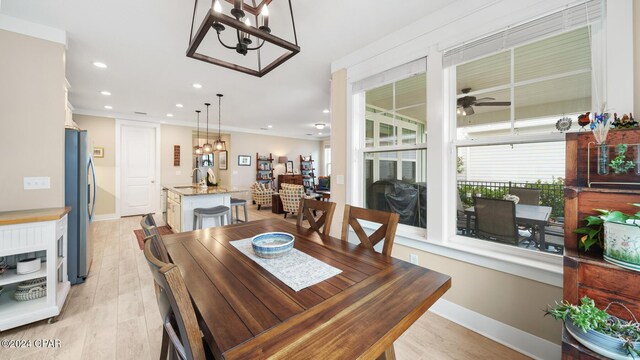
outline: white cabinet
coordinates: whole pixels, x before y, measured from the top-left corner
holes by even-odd
[[[174,232],[181,232],[182,227],[182,223],[181,196],[171,191],[168,191],[167,202],[167,224],[171,227]]]
[[[0,296],[0,331],[2,331],[33,322],[59,315],[69,291],[70,285],[67,274],[67,217],[68,209],[51,209],[0,213],[0,257],[4,257],[8,260],[31,253],[43,252],[47,255],[42,258],[42,264],[40,270],[34,273],[18,275],[15,268],[8,269],[0,278],[0,286],[4,287],[4,291]],[[46,276],[47,296],[38,299],[26,301],[15,301],[14,294],[17,286],[20,282]]]

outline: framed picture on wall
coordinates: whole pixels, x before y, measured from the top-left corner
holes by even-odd
[[[227,170],[227,151],[220,151],[219,154],[219,169],[222,170]]]
[[[250,166],[251,164],[251,156],[249,155],[239,155],[238,158],[238,165],[241,166]]]
[[[104,158],[104,148],[102,147],[94,147],[93,150],[93,157],[96,158]]]
[[[287,161],[286,166],[286,173],[289,174],[293,174],[293,168],[294,170],[293,161]]]

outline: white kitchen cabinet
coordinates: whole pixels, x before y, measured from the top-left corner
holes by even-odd
[[[4,274],[0,275],[0,286],[4,287],[4,291],[0,295],[0,332],[9,329],[48,318],[55,318],[62,309],[70,288],[67,272],[67,214],[71,208],[46,209],[6,212],[0,212],[0,257],[9,258],[13,256],[38,252],[46,253],[39,271],[33,273],[18,275],[15,268],[7,270]],[[26,301],[15,301],[14,294],[17,286],[20,282],[46,276],[47,296],[38,299]]]

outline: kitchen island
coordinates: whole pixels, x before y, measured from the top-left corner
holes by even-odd
[[[191,185],[177,185],[173,186],[162,186],[167,192],[167,223],[175,233],[193,230],[193,210],[196,208],[208,208],[223,205],[230,208],[231,193],[244,193],[248,190],[229,190],[219,187],[202,187]],[[217,226],[217,223],[212,218],[205,218],[203,221],[203,228]]]

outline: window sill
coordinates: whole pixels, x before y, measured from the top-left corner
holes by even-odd
[[[554,286],[563,287],[563,256],[523,249],[512,246],[458,236],[451,236],[448,241],[436,242],[425,238],[410,231],[404,231],[399,226],[394,243],[412,248],[491,269]],[[363,227],[368,230],[375,230],[377,225],[362,223]]]

